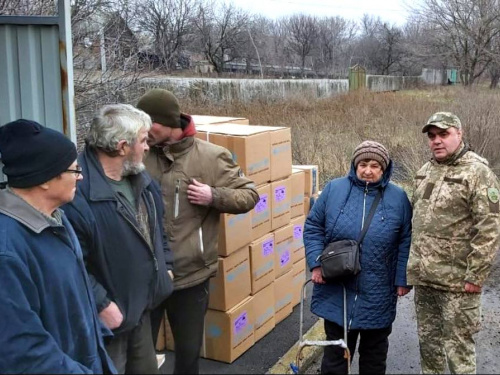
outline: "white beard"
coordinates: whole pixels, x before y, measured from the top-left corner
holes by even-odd
[[[145,166],[144,163],[140,162],[141,163],[135,163],[135,164],[128,160],[124,162],[121,175],[124,177],[127,176],[132,175],[136,175],[140,173],[145,170]]]

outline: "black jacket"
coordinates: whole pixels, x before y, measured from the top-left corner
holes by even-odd
[[[162,228],[163,206],[159,187],[145,171],[130,178],[137,202],[142,199],[148,211],[153,248],[148,243],[141,232],[135,216],[130,214],[126,207],[116,196],[108,182],[95,152],[87,146],[77,159],[83,170],[83,181],[79,182],[75,199],[63,207],[79,239],[93,289],[98,311],[102,311],[112,300],[119,306],[124,318],[122,325],[113,332],[118,333],[130,331],[137,325],[144,311],[156,307],[170,295],[173,289],[173,283],[167,271],[172,269],[172,255]]]

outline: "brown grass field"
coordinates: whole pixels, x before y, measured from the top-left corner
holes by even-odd
[[[428,117],[437,111],[451,111],[458,115],[462,121],[465,133],[465,139],[470,142],[474,150],[488,159],[493,170],[500,176],[500,92],[481,88],[466,89],[458,86],[407,91],[380,93],[360,91],[325,99],[297,98],[285,101],[271,101],[264,99],[248,103],[236,102],[216,104],[187,99],[180,99],[183,112],[200,115],[247,117],[253,125],[287,126],[292,128],[292,151],[294,164],[318,164],[320,169],[320,189],[331,178],[343,175],[348,171],[353,150],[361,141],[371,139],[382,143],[388,148],[395,165],[393,181],[407,187],[416,171],[430,156],[427,148],[425,135],[420,132]],[[143,94],[139,92],[127,96],[131,98]]]
[[[433,89],[380,93],[361,91],[326,99],[296,99],[284,102],[272,102],[262,101],[250,103],[231,103],[217,106],[187,101],[182,103],[184,112],[196,114],[243,117],[249,118],[251,124],[281,126],[289,126],[292,130],[292,141],[293,163],[298,164],[318,164],[320,168],[321,186],[330,179],[347,173],[354,148],[363,140],[371,139],[382,143],[388,148],[395,165],[393,180],[407,186],[416,170],[430,157],[425,136],[420,129],[435,111],[451,111],[458,115],[462,122],[466,139],[479,154],[487,158],[496,173],[500,173],[500,92],[477,88],[471,90],[460,87],[442,87]]]

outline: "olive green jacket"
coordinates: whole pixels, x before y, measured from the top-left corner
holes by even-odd
[[[177,143],[163,147],[152,147],[145,161],[148,172],[160,183],[164,202],[164,226],[174,258],[174,290],[196,286],[217,273],[217,255],[220,213],[240,214],[250,211],[260,199],[252,181],[244,176],[240,168],[233,160],[230,152],[224,148],[193,137],[187,137]],[[192,178],[212,187],[213,203],[209,206],[192,205],[187,199],[187,188]]]
[[[413,198],[412,242],[407,270],[408,284],[428,286],[447,291],[464,291],[465,282],[482,286],[488,275],[494,258],[499,246],[500,230],[499,200],[498,193],[499,186],[498,179],[488,166],[488,162],[473,152],[466,149],[448,162],[441,164],[434,161],[427,162],[416,174]]]

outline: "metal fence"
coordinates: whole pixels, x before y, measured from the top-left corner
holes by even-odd
[[[74,102],[72,44],[71,39],[70,0],[58,0],[58,16],[0,16],[0,125],[21,118],[33,120],[63,133],[76,143],[76,132]],[[0,173],[0,182],[5,177]]]

